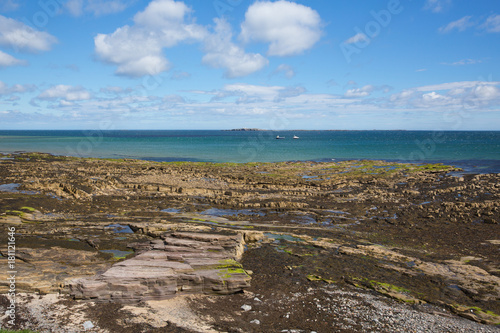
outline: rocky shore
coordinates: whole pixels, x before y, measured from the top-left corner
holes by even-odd
[[[433,332],[499,332],[500,319],[500,174],[466,174],[453,167],[436,164],[417,165],[374,161],[251,163],[246,164],[177,162],[163,163],[134,160],[83,159],[35,153],[0,154],[0,222],[5,230],[0,236],[0,304],[3,314],[8,304],[8,227],[16,229],[16,288],[18,304],[15,328],[27,328],[41,332]],[[2,328],[8,327],[8,316],[2,316]]]

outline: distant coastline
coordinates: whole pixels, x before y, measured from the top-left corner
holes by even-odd
[[[269,130],[254,128],[237,128],[239,129],[235,129],[223,130],[221,131],[267,131]]]

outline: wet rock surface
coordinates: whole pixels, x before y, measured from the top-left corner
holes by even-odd
[[[228,331],[235,327],[244,332],[296,330],[354,332],[366,330],[388,332],[409,331],[405,319],[426,331],[425,320],[437,323],[432,330],[438,332],[494,331],[499,322],[500,258],[500,174],[464,174],[448,166],[402,164],[379,161],[348,161],[336,163],[297,162],[236,164],[186,163],[157,163],[149,161],[80,159],[37,154],[12,154],[0,162],[0,225],[16,228],[18,291],[29,293],[24,303],[26,320],[24,326],[35,328],[46,319],[40,308],[51,314],[58,306],[54,302],[64,302],[61,323],[65,314],[77,312],[95,324],[95,330],[100,332],[153,331],[157,330]],[[184,257],[184,253],[210,254],[214,260],[224,253],[225,259],[242,263],[231,268],[251,273],[251,284],[227,289],[219,280],[205,284],[195,279],[197,258]],[[145,288],[148,262],[163,270],[175,268],[157,266],[156,253],[166,256],[157,262],[173,264],[178,272],[163,288]],[[241,239],[240,246],[210,248],[202,238],[216,235]],[[110,301],[122,310],[116,320],[104,320],[106,308],[99,308],[102,300]],[[77,281],[105,281],[105,288],[86,294]],[[165,320],[159,318],[166,315],[160,308],[174,302],[182,303],[175,315]],[[7,232],[0,236],[0,252],[7,254]],[[392,317],[384,317],[379,301],[394,309]],[[0,291],[7,293],[6,272],[0,273]],[[226,294],[239,288],[245,292],[221,296],[205,296],[206,291]],[[135,287],[129,278],[137,269],[141,275]],[[48,301],[54,292],[65,296],[64,300]],[[128,286],[112,286],[113,279],[127,281]],[[168,298],[173,295],[194,293],[205,295]],[[199,243],[206,245],[203,251],[187,245]],[[49,293],[40,304],[37,294]],[[142,298],[146,301],[138,304],[124,305]],[[186,325],[187,313],[196,321]],[[0,257],[0,265],[7,266],[6,257]],[[242,305],[252,306],[250,311],[241,310]],[[221,269],[211,265],[207,271]],[[170,251],[176,248],[193,251]],[[194,279],[181,280],[184,275]],[[218,284],[220,290],[210,289]]]

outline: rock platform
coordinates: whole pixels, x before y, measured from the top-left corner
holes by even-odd
[[[242,255],[244,242],[242,234],[232,235],[206,234],[200,233],[178,233],[165,234],[161,239],[152,241],[148,243],[136,243],[129,245],[139,254],[132,258],[115,264],[102,274],[89,278],[76,279],[69,283],[70,294],[77,299],[100,301],[112,301],[124,303],[131,303],[143,301],[167,299],[180,294],[202,293],[207,294],[232,294],[249,287],[251,278],[241,265],[236,260]]]

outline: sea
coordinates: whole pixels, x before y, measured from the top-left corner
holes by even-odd
[[[410,163],[441,163],[463,168],[466,172],[479,173],[500,173],[500,131],[306,131],[237,131],[215,130],[0,130],[0,152],[8,153],[17,152],[43,152],[57,155],[120,159],[125,158],[158,161],[190,161],[243,163],[254,162],[312,161],[373,160],[399,161]]]

